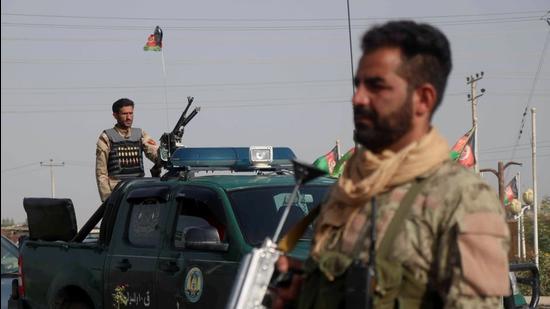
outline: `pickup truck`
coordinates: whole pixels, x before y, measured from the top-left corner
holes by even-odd
[[[10,308],[181,308],[225,308],[242,257],[263,242],[266,237],[272,236],[284,211],[284,206],[291,195],[295,181],[288,164],[294,155],[289,148],[273,149],[273,162],[252,167],[247,148],[183,148],[176,151],[170,162],[169,172],[161,178],[141,178],[122,182],[77,233],[74,208],[70,199],[31,198],[23,200],[28,217],[30,235],[28,239],[20,242],[20,278],[12,288]],[[512,264],[509,269],[514,295],[503,299],[504,308],[536,308],[539,300],[539,276],[537,267],[532,264]],[[296,202],[292,204],[287,220],[283,227],[283,233],[323,200],[335,179],[321,177],[300,188]],[[307,229],[291,255],[304,259],[309,249],[312,231]],[[517,287],[518,283],[528,285],[532,291],[530,304],[526,304]],[[95,242],[89,234],[100,221],[99,236]],[[204,170],[231,170],[225,175],[204,174]]]
[[[286,164],[294,155],[289,148],[273,148],[273,164],[248,168],[247,148],[182,148],[174,154],[169,173],[161,178],[140,178],[122,182],[77,233],[73,204],[70,199],[28,198],[23,201],[28,217],[30,236],[20,247],[20,284],[9,306],[39,308],[223,308],[227,302],[241,258],[255,246],[259,246],[266,237],[272,236],[294,187],[294,177]],[[323,200],[334,179],[321,177],[301,187],[296,202],[292,204],[282,233]],[[307,231],[293,252],[295,256],[304,257],[307,253],[312,231]],[[99,239],[95,242],[83,241],[89,233],[100,222]],[[198,170],[221,169],[230,165],[232,172],[225,175],[207,174]],[[286,155],[286,159],[279,159],[280,154]]]

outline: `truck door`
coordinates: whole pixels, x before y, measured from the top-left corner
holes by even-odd
[[[158,305],[155,287],[157,264],[161,237],[160,232],[166,218],[167,209],[166,204],[169,187],[149,187],[136,189],[129,192],[126,199],[121,202],[117,220],[113,233],[111,251],[107,261],[108,268],[106,287],[104,292],[105,308],[121,307],[130,308],[163,308]]]
[[[231,231],[227,227],[226,214],[221,200],[216,192],[207,188],[187,186],[176,195],[177,207],[169,217],[167,228],[171,231],[161,250],[158,267],[158,290],[159,308],[224,308],[229,296],[232,284],[238,268],[238,255],[230,247]],[[201,245],[200,239],[204,240]]]

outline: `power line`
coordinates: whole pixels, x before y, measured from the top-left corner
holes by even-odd
[[[482,162],[487,162],[492,161],[490,162],[498,161],[502,161],[507,160],[507,158],[503,158],[502,157],[498,158],[485,158],[479,161]],[[536,157],[539,158],[543,158],[550,157],[550,153],[545,153],[543,154],[537,154]],[[515,160],[524,159],[530,159],[533,157],[530,155],[528,156],[526,156],[516,157]]]
[[[243,99],[239,98],[231,99],[223,99],[224,103],[236,103],[249,102],[253,103],[264,102],[279,102],[292,101],[305,102],[310,101],[314,102],[329,101],[338,101],[342,99],[342,97],[283,97],[279,98],[257,98]],[[2,107],[43,107],[45,103],[30,103],[28,104],[20,103],[14,104],[2,104]],[[139,106],[146,106],[150,105],[154,106],[158,106],[164,103],[158,101],[140,101]],[[222,100],[218,99],[200,99],[198,104],[203,104],[218,103]],[[74,102],[69,102],[65,103],[53,103],[47,105],[49,106],[74,106]],[[78,106],[88,106],[97,107],[98,103],[79,103]],[[179,102],[172,102],[170,105],[182,107],[184,101],[182,100]]]
[[[516,145],[514,143],[513,145],[499,146],[492,147],[486,148],[482,148],[484,149],[479,151],[485,151],[497,149],[510,149],[516,146]],[[542,140],[537,142],[538,145],[543,144],[549,143],[550,141],[550,140]],[[517,145],[517,146],[524,147],[530,147],[530,143],[524,143]]]
[[[500,150],[482,151],[479,152],[482,153],[486,154],[495,153],[509,153],[510,150],[504,149]],[[530,150],[530,146],[527,146],[523,147],[517,147],[516,149],[520,150],[521,151],[525,151]],[[537,146],[537,148],[543,149],[550,148],[550,145],[546,146]]]
[[[40,162],[31,162],[33,163],[29,163],[13,167],[1,170],[1,173],[3,173],[17,170],[31,166],[38,164]]]
[[[548,45],[550,37],[550,29],[547,33],[543,47],[540,57],[538,67],[532,85],[531,89],[522,117],[518,136],[516,141],[516,145],[519,144],[523,131],[525,125],[525,121],[528,109],[529,109],[533,95],[538,79],[541,70],[544,62],[544,56],[546,52]],[[511,159],[513,159],[516,151],[515,147],[512,151]],[[549,25],[550,27],[550,22]]]
[[[309,31],[314,30],[319,31],[324,30],[328,31],[333,30],[347,30],[347,25],[342,24],[340,25],[293,25],[271,26],[246,26],[224,25],[172,26],[168,25],[163,27],[167,30],[174,31],[272,31],[293,31],[297,30],[304,31]],[[147,31],[151,26],[114,25],[72,24],[46,23],[1,22],[1,25],[5,27],[12,27],[49,28],[71,30],[103,30],[126,31]],[[458,25],[471,25],[484,24],[505,23],[528,22],[541,20],[539,15],[532,16],[512,17],[488,18],[449,21],[437,21],[431,22],[437,25],[445,25],[449,26]],[[365,24],[354,24],[353,27],[367,27],[373,23]]]
[[[331,105],[339,105],[349,103],[349,100],[345,100],[339,101],[332,100],[328,101],[302,102],[297,102],[273,104],[258,104],[258,102],[249,104],[218,105],[211,105],[201,106],[202,109],[225,109],[248,108],[259,108],[286,107],[309,105],[318,105],[322,104]],[[95,112],[101,112],[103,113],[107,110],[104,108],[96,109],[75,109],[41,110],[32,110],[26,111],[16,110],[2,111],[1,114],[32,114],[39,113],[37,114],[60,113],[72,113]],[[166,108],[160,106],[153,108],[142,108],[142,110],[151,111],[160,111]],[[167,109],[170,110],[180,111],[182,107],[173,107]]]
[[[188,84],[181,84],[167,85],[168,88],[191,87],[222,87],[226,86],[233,87],[238,86],[261,85],[261,86],[268,85],[285,85],[308,84],[319,84],[349,82],[349,79],[335,79],[333,80],[308,80],[286,81],[277,81],[255,82],[218,83]],[[137,88],[141,89],[144,88],[153,89],[166,87],[163,85],[129,85],[125,86],[88,86],[66,87],[4,87],[0,88],[3,91],[15,90],[19,91],[36,90],[78,90],[101,89],[130,89]]]
[[[96,16],[74,15],[44,14],[3,13],[4,16],[25,17],[59,18],[78,19],[114,20],[137,20],[141,21],[145,20],[160,21],[204,21],[243,22],[255,22],[306,21],[342,21],[347,20],[344,18],[333,18],[329,17],[325,18],[219,18],[197,17],[182,17],[178,18],[166,17],[136,17],[114,16]],[[416,19],[439,18],[454,18],[473,17],[492,16],[515,15],[542,13],[539,9],[531,11],[489,13],[469,14],[436,15],[418,16],[404,16],[352,18],[352,20],[376,20],[399,19]]]

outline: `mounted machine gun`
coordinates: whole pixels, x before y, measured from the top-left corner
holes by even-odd
[[[195,107],[191,113],[187,116],[186,114],[194,100],[194,97],[188,96],[187,98],[188,102],[185,109],[171,132],[163,133],[160,139],[160,144],[158,152],[158,162],[150,169],[152,177],[160,177],[162,167],[165,167],[174,151],[178,148],[183,147],[182,139],[185,126],[197,115],[200,110],[200,107]]]

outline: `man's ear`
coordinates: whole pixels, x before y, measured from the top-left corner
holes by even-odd
[[[415,113],[420,116],[427,114],[431,115],[434,109],[436,103],[437,97],[437,92],[435,88],[432,84],[428,83],[424,83],[415,89],[414,94],[415,109]]]
[[[118,121],[117,117],[117,113],[112,112],[114,113],[112,114],[116,121],[117,120]]]

